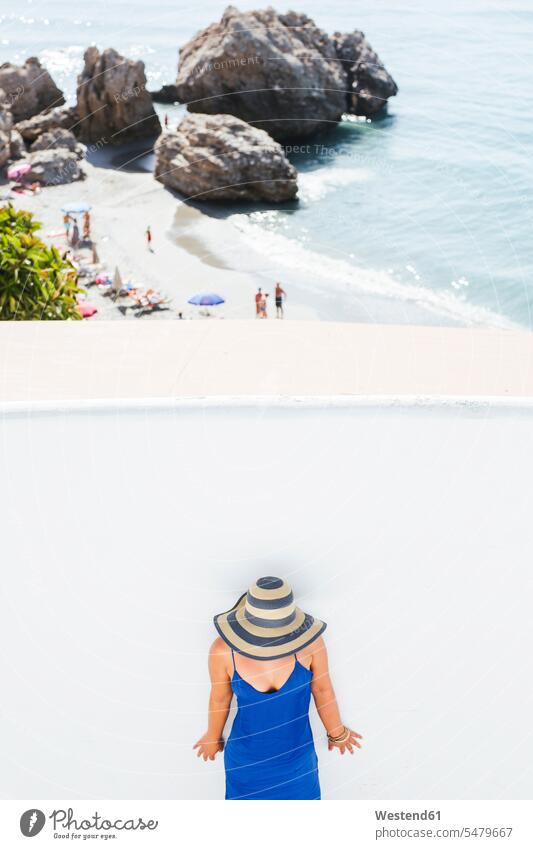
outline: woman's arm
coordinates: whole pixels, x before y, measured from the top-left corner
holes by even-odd
[[[208,730],[197,742],[193,748],[198,749],[197,756],[203,758],[205,762],[207,759],[214,760],[217,753],[223,750],[223,730],[229,713],[232,697],[231,679],[228,670],[228,659],[229,649],[221,638],[216,638],[210,649],[208,663],[209,673],[211,681],[211,688],[208,707]]]
[[[328,735],[328,749],[339,748],[342,755],[347,748],[353,755],[353,747],[362,748],[358,740],[362,739],[361,735],[348,729],[342,722],[334,690],[329,673],[328,656],[324,641],[321,636],[312,646],[311,670],[313,674],[311,689],[318,713]],[[340,737],[343,742],[336,743],[331,741],[330,737]],[[346,736],[345,730],[351,732]]]

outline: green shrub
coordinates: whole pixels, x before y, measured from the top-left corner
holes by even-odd
[[[81,290],[77,286],[77,271],[71,263],[62,259],[58,250],[45,244],[35,233],[41,226],[29,211],[17,210],[11,204],[0,208],[0,320],[60,320],[81,318],[77,304],[76,296]]]

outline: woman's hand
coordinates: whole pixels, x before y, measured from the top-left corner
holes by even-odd
[[[193,749],[198,749],[197,757],[203,757],[204,761],[210,760],[213,761],[219,752],[223,751],[224,743],[222,739],[215,741],[208,739],[212,736],[207,732],[194,744]]]
[[[334,749],[339,749],[341,754],[343,755],[346,749],[353,755],[354,753],[354,747],[361,749],[361,744],[357,741],[363,739],[360,734],[347,728],[349,735],[346,740],[340,743],[335,743],[328,739],[328,748],[330,751]]]

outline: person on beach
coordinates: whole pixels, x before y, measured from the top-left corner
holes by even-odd
[[[286,299],[286,294],[278,281],[275,288],[275,294],[276,316],[278,318],[284,318],[283,301],[285,297]]]
[[[89,241],[91,237],[91,220],[90,211],[85,211],[83,219],[83,236],[84,240]]]
[[[261,302],[263,298],[263,296],[261,288],[258,288],[257,292],[255,296],[256,316],[256,318],[259,318],[261,314]]]
[[[164,119],[164,123],[165,129],[168,129],[169,123],[168,115],[166,114],[165,113]]]
[[[327,650],[322,636],[327,624],[296,607],[291,587],[284,579],[269,576],[258,579],[230,610],[213,617],[218,636],[209,650],[209,670],[211,685],[208,713],[208,729],[193,747],[204,761],[212,760],[223,750],[226,781],[225,799],[270,800],[316,800],[321,798],[318,764],[309,717],[310,699],[312,695],[321,721],[326,731],[329,751],[337,750],[342,754],[361,748],[361,736],[342,722],[329,672]],[[227,743],[222,738],[233,694],[237,701],[237,711]]]
[[[146,230],[146,233],[147,247],[149,251],[153,252],[152,243],[152,235],[151,228],[149,225]]]
[[[80,233],[77,221],[75,218],[72,229],[71,243],[72,247],[76,248],[79,244],[80,238]]]
[[[65,232],[65,236],[68,241],[71,226],[72,222],[71,216],[67,213],[64,214],[63,220]]]
[[[262,319],[266,319],[268,318],[267,309],[267,300],[269,296],[268,293],[267,294],[263,294],[260,303],[260,318]]]

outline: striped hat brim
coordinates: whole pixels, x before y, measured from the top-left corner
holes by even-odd
[[[299,652],[319,637],[327,627],[326,623],[318,619],[296,607],[294,619],[291,624],[265,628],[252,623],[245,617],[245,604],[247,595],[245,592],[231,609],[214,617],[215,628],[223,640],[238,653],[254,659],[267,660],[280,658]]]

